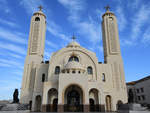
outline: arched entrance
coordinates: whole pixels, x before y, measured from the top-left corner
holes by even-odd
[[[41,110],[41,96],[39,94],[37,97],[36,95],[35,102],[35,111],[40,112]]]
[[[91,89],[89,93],[89,104],[90,106],[89,107],[91,112],[93,112],[100,111],[99,106],[99,101],[98,94],[98,90],[96,89]]]
[[[47,109],[46,111],[49,112],[57,112],[58,100],[58,94],[57,89],[53,88],[49,90],[48,93],[48,97],[47,104],[48,102]]]
[[[123,104],[124,103],[120,100],[119,99],[116,106],[117,110],[119,110]]]
[[[64,107],[64,111],[69,112],[79,112],[83,111],[83,92],[81,88],[75,85],[72,85],[68,87],[65,92],[64,99],[65,103]]]
[[[111,97],[112,96],[108,95],[106,97],[106,110],[108,111],[112,111],[111,102]]]

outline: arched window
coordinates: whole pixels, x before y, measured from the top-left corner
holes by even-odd
[[[40,21],[40,19],[41,18],[37,17],[36,16],[35,21]]]
[[[88,74],[93,74],[93,71],[91,66],[90,65],[87,69]]]
[[[42,82],[45,82],[45,74],[43,72],[42,77]]]
[[[72,61],[74,61],[79,62],[79,61],[78,57],[74,56],[72,56],[69,58],[69,62]]]
[[[106,73],[102,73],[102,81],[105,82],[106,81],[105,74]]]
[[[61,67],[57,66],[55,68],[55,74],[59,74],[60,72],[60,68]]]

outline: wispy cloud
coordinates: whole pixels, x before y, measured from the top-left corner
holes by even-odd
[[[51,42],[51,41],[46,40],[46,44],[51,47],[53,48],[57,48],[59,46],[57,45],[56,44]]]
[[[11,11],[8,5],[8,1],[6,0],[1,0],[0,3],[0,10],[1,12],[10,13]]]
[[[73,21],[78,21],[79,17],[79,11],[85,10],[84,9],[85,4],[83,0],[59,0],[57,1],[69,10],[69,17],[68,18],[69,20],[75,22]]]
[[[8,26],[15,28],[20,26],[15,23],[11,21],[5,20],[0,18],[0,23],[4,24],[5,25],[10,25]]]
[[[19,46],[12,44],[8,43],[0,42],[0,47],[1,49],[5,49],[11,51],[15,53],[18,53],[24,55],[26,54],[26,50]]]
[[[8,67],[12,67],[23,68],[23,65],[17,61],[5,59],[0,59],[1,66],[0,64],[0,66],[3,67],[4,66],[5,68],[5,66]],[[4,64],[5,65],[3,65],[3,64]]]
[[[64,7],[68,9],[69,13],[68,19],[77,30],[78,33],[84,36],[90,40],[93,44],[96,44],[100,39],[100,28],[98,24],[94,22],[92,16],[89,16],[88,20],[86,21],[81,20],[82,18],[80,14],[86,9],[86,5],[85,1],[77,0],[71,0],[73,1],[67,0],[58,0],[58,2],[64,6]]]
[[[122,7],[118,6],[116,12],[118,22],[119,28],[120,31],[124,30],[125,26],[126,28],[127,22],[127,21],[123,11]]]
[[[23,44],[27,44],[27,41],[25,37],[26,35],[23,34],[18,32],[13,32],[0,27],[0,38],[2,39],[11,41],[16,43]]]
[[[149,20],[150,13],[149,9],[150,11],[150,9],[149,5],[142,5],[138,12],[134,13],[136,14],[134,18],[133,16],[133,18],[132,22],[133,20],[132,25],[132,34],[131,38],[133,39],[137,39],[138,38],[138,34],[139,36],[140,34],[142,30],[141,30],[144,24]]]
[[[26,11],[29,15],[33,14],[36,10],[37,12],[37,8],[39,5],[43,5],[43,4],[42,0],[21,0],[20,5],[23,5]]]
[[[70,41],[69,36],[65,35],[67,34],[62,33],[62,31],[61,27],[56,24],[52,21],[51,20],[51,24],[48,24],[47,29],[51,34],[55,36],[68,42]]]
[[[147,29],[146,30],[143,35],[142,42],[145,43],[150,44],[150,27]]]
[[[21,55],[16,53],[10,52],[3,50],[5,51],[5,55],[4,52],[0,52],[0,56],[4,56],[4,57],[8,56],[6,57],[12,57],[18,59],[20,59],[25,58]]]

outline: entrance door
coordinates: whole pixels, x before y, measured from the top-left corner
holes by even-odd
[[[78,111],[79,111],[80,105],[80,97],[79,93],[75,90],[71,90],[73,91],[68,92],[67,99],[67,104],[69,108],[69,111],[75,111],[73,112]]]
[[[95,111],[95,105],[94,100],[90,98],[89,100],[90,106],[90,111]]]
[[[83,104],[82,106],[83,102],[83,93],[81,88],[75,85],[72,85],[70,86],[66,89],[64,98],[65,102],[64,109],[65,112],[82,112],[83,110]]]

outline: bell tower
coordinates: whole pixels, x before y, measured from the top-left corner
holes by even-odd
[[[126,87],[124,71],[123,62],[120,49],[119,35],[118,32],[117,18],[116,18],[115,14],[108,10],[111,8],[108,6],[104,8],[106,8],[106,12],[103,14],[102,19],[102,28],[103,40],[104,56],[104,62],[107,64],[111,65],[112,69],[112,77],[113,87],[118,93],[118,95],[122,95],[124,94],[124,97],[127,97],[126,92]],[[117,96],[119,97],[121,96]]]
[[[38,11],[34,13],[31,19],[30,30],[28,43],[28,47],[27,54],[24,65],[24,71],[23,75],[21,91],[20,102],[25,104],[29,104],[29,103],[32,99],[33,92],[34,88],[35,78],[37,69],[37,65],[41,63],[43,60],[44,50],[45,44],[45,40],[46,22],[46,17],[44,13],[42,11],[42,6],[40,6]]]
[[[30,31],[29,38],[28,53],[26,54],[31,55],[35,55],[42,56],[43,58],[44,53],[45,39],[46,23],[46,17],[44,13],[42,11],[42,6],[38,7],[41,9],[39,11],[34,13],[31,19]]]

